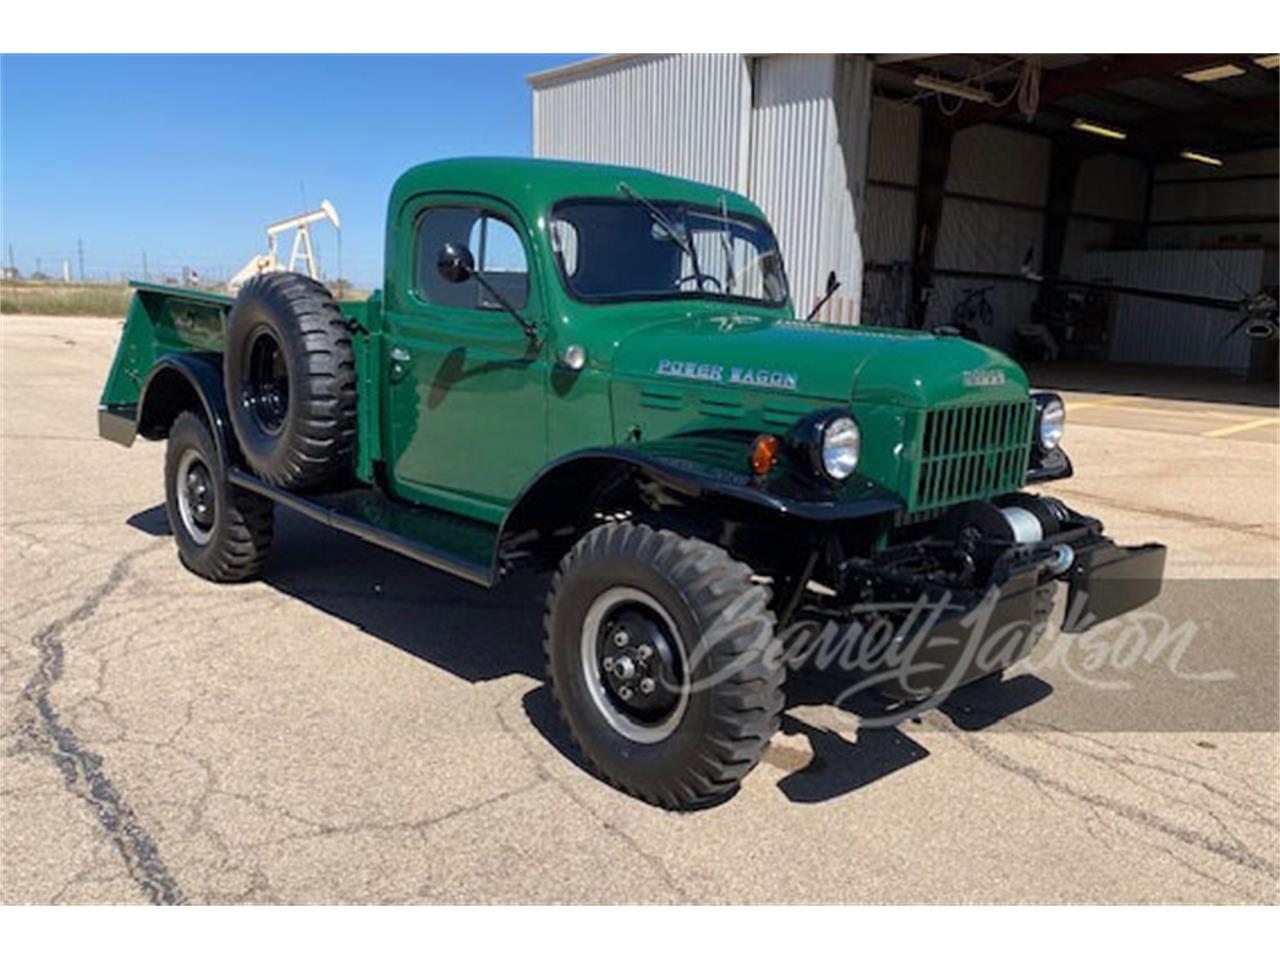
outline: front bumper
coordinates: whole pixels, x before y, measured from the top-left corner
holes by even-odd
[[[1078,634],[1151,602],[1160,592],[1167,549],[1158,542],[1124,548],[1102,535],[1099,521],[1073,513],[1070,525],[1036,543],[1009,546],[998,558],[984,584],[960,587],[916,574],[906,574],[877,563],[876,558],[847,562],[842,587],[827,603],[806,604],[801,612],[806,619],[821,617],[842,623],[850,634],[860,628],[868,648],[875,648],[874,628],[868,629],[867,622],[878,619],[892,623],[891,641],[858,660],[858,672],[873,678],[867,685],[900,699],[920,699],[999,672],[1027,656],[1048,628],[1059,583],[1068,585],[1067,603],[1060,630]]]

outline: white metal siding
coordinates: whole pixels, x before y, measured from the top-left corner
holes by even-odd
[[[1116,295],[1109,357],[1113,361],[1213,367],[1243,374],[1248,369],[1251,340],[1241,335],[1223,339],[1238,318],[1227,311],[1126,294]],[[1164,250],[1095,252],[1083,256],[1085,278],[1110,281],[1122,286],[1173,293],[1186,293],[1232,298],[1239,296],[1240,289],[1256,290],[1262,279],[1264,252],[1256,250]]]
[[[822,228],[828,153],[835,141],[835,116],[832,94],[834,88],[836,62],[834,56],[788,55],[759,58],[753,66],[754,95],[751,117],[749,193],[773,222],[786,263],[796,311],[803,316],[818,296],[824,276]]]
[[[534,133],[534,156],[639,166],[736,190],[742,185],[742,128],[751,97],[746,61],[738,54],[689,54],[648,56],[608,61],[595,70],[535,82],[533,93]]]
[[[862,246],[858,225],[866,215],[867,144],[870,119],[871,63],[864,57],[825,55],[779,55],[748,59],[737,55],[663,55],[606,59],[565,73],[532,78],[535,156],[635,165],[738,190],[758,203],[773,223],[785,259],[796,309],[804,314],[823,290],[827,272],[834,269],[843,287],[822,318],[856,323],[862,284]]]
[[[818,316],[824,320],[845,324],[861,322],[860,314],[863,284],[864,243],[861,236],[861,224],[865,221],[867,205],[867,174],[871,108],[871,62],[863,57],[841,57],[836,62],[836,78],[833,102],[835,121],[833,142],[829,142],[823,188],[822,248],[818,278],[823,285],[815,294],[823,292],[828,271],[834,270],[842,286]]]

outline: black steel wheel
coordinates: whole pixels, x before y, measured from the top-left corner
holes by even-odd
[[[183,564],[200,576],[216,582],[236,582],[254,578],[260,573],[269,553],[273,532],[273,506],[270,500],[228,484],[225,470],[209,429],[201,418],[188,411],[177,416],[169,431],[165,460],[166,512]]]
[[[563,559],[548,595],[545,641],[550,689],[571,735],[589,763],[605,780],[648,802],[676,810],[702,807],[732,793],[758,760],[779,725],[784,670],[772,653],[774,620],[768,589],[752,580],[751,570],[714,545],[637,524],[609,523],[588,532]]]
[[[288,371],[284,352],[271,327],[264,324],[251,334],[249,351],[245,359],[247,367],[244,377],[243,403],[261,431],[272,436],[278,435],[283,427],[288,410]]]
[[[246,463],[261,478],[284,489],[303,490],[342,482],[349,479],[356,432],[356,393],[354,355],[349,325],[325,286],[296,273],[267,273],[253,278],[242,287],[229,315],[224,356],[224,368],[229,416]]]

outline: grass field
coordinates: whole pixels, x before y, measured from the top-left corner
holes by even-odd
[[[71,284],[51,282],[13,281],[6,280],[0,283],[0,313],[9,314],[70,315],[93,315],[123,318],[128,308],[132,292],[128,286],[115,284]]]
[[[123,318],[127,312],[133,291],[125,284],[83,284],[40,281],[0,280],[0,314],[60,315],[64,316],[87,315]],[[347,287],[340,299],[350,301],[367,299],[369,291]]]

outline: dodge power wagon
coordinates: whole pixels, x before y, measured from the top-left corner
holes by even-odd
[[[166,509],[182,564],[219,583],[254,578],[267,562],[277,504],[487,588],[516,571],[551,572],[544,616],[549,689],[579,750],[601,777],[646,801],[675,809],[703,806],[734,791],[778,729],[792,626],[805,622],[851,629],[873,615],[895,627],[880,653],[911,653],[904,669],[877,686],[902,702],[953,689],[1009,666],[973,649],[1012,625],[1044,625],[1060,582],[1070,587],[1062,629],[1075,632],[1146,603],[1159,592],[1166,552],[1158,543],[1123,549],[1104,536],[1101,522],[1026,487],[1070,475],[1061,398],[1031,391],[1022,369],[996,350],[943,332],[836,327],[796,318],[782,256],[765,215],[747,198],[722,189],[630,168],[519,159],[463,159],[414,166],[394,183],[387,211],[384,285],[365,302],[337,302],[322,284],[294,273],[260,273],[233,296],[139,283],[100,404],[100,434],[118,443],[164,439]],[[926,620],[901,612],[922,601],[938,612]],[[962,625],[960,641],[917,643]]]

